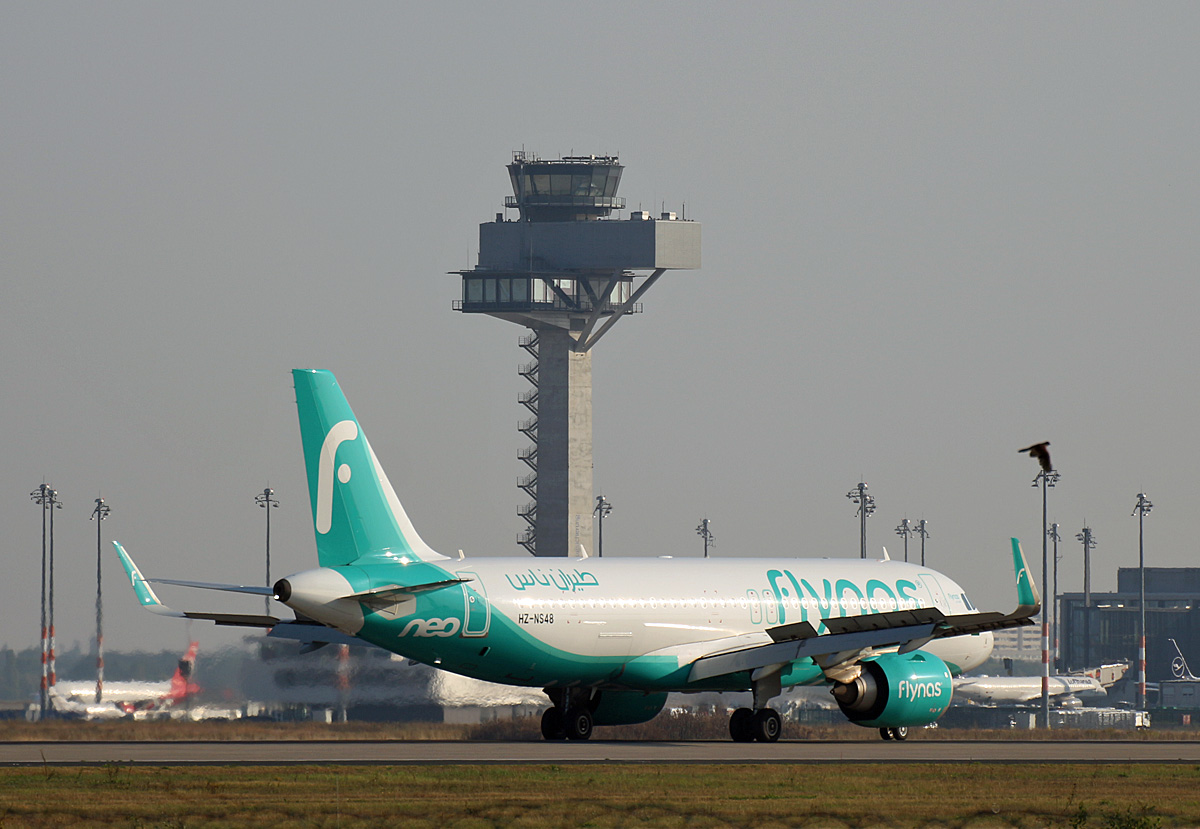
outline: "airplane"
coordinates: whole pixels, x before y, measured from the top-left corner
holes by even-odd
[[[434,667],[488,681],[543,689],[551,703],[540,720],[545,740],[586,740],[595,725],[637,724],[658,715],[670,692],[752,692],[752,707],[740,707],[730,716],[730,736],[738,742],[779,740],[782,718],[768,703],[791,686],[826,684],[844,715],[855,724],[878,729],[882,739],[906,739],[909,728],[933,723],[951,703],[953,675],[979,666],[991,655],[993,630],[1031,624],[1042,603],[1017,538],[1010,541],[1019,605],[1011,614],[979,612],[954,580],[929,568],[892,560],[839,559],[615,557],[532,558],[494,557],[452,559],[431,549],[416,532],[332,372],[297,368],[293,376],[319,566],[280,579],[271,587],[146,578],[119,542],[113,544],[142,607],[156,614],[270,628],[270,634],[309,642],[365,642]],[[176,611],[161,603],[150,582],[272,597],[296,612],[294,621],[267,615]]]
[[[1041,676],[1035,676],[963,676],[954,678],[954,691],[956,698],[970,704],[990,706],[1016,706],[1041,701]],[[1128,664],[1118,663],[1074,674],[1053,676],[1048,677],[1048,690],[1052,703],[1061,708],[1074,708],[1107,696],[1107,688],[1119,681],[1129,668]]]
[[[201,689],[191,681],[200,643],[193,641],[179,662],[171,679],[162,682],[134,681],[105,682],[102,687],[101,701],[95,702],[96,682],[58,682],[49,689],[50,709],[61,715],[92,719],[112,719],[161,713],[185,701]]]

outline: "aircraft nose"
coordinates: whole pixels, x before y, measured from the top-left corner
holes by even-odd
[[[285,604],[288,602],[292,594],[292,588],[290,583],[286,578],[278,580],[273,587],[273,598],[278,601]]]

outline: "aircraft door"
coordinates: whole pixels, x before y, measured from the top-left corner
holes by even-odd
[[[920,579],[924,587],[932,606],[936,607],[949,614],[950,610],[946,595],[936,578],[930,574],[921,574]]]
[[[461,637],[477,638],[487,636],[490,625],[490,603],[487,599],[486,588],[477,573],[466,571],[459,571],[458,576],[472,579],[461,585],[464,595],[464,622]]]

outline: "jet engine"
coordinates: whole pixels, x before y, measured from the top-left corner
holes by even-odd
[[[843,713],[854,723],[868,727],[892,728],[925,725],[938,719],[950,704],[953,688],[951,674],[945,663],[936,655],[918,650],[906,654],[890,653],[863,659],[861,675],[850,683],[836,683],[831,692]]]

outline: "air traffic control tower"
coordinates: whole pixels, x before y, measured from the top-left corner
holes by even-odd
[[[455,311],[496,317],[531,329],[519,343],[533,358],[518,370],[532,385],[518,400],[532,415],[517,426],[533,443],[518,456],[531,470],[517,483],[532,499],[517,512],[530,525],[517,541],[536,556],[567,556],[582,544],[592,554],[593,496],[591,350],[622,316],[641,311],[640,298],[668,270],[700,268],[701,225],[664,212],[657,217],[637,210],[628,220],[610,217],[626,203],[617,194],[623,167],[615,156],[572,156],[548,161],[517,151],[508,167],[513,191],[495,221],[481,224],[478,263],[473,270],[452,272],[462,276],[462,299],[454,304]],[[519,212],[516,221],[508,218],[510,208]]]

